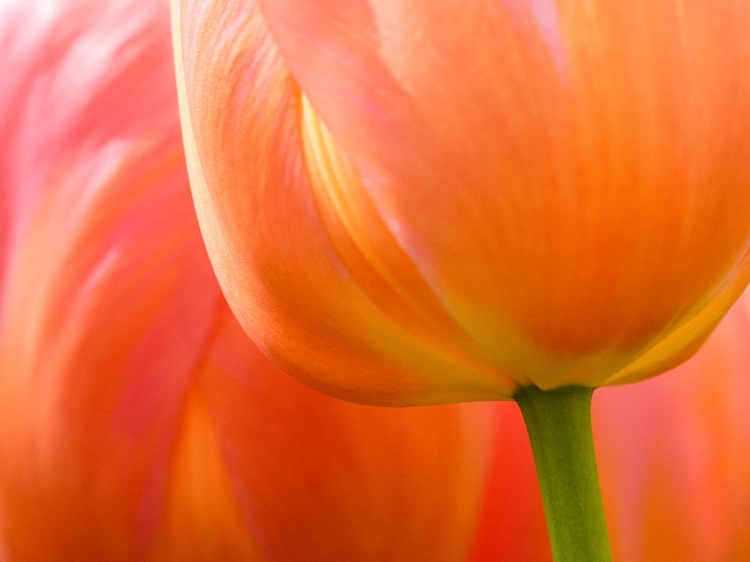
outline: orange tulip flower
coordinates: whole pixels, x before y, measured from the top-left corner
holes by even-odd
[[[314,392],[279,372],[249,341],[223,300],[202,244],[191,202],[180,138],[167,5],[153,0],[52,0],[41,3],[18,0],[0,6],[0,68],[5,69],[0,98],[0,310],[0,558],[4,562],[264,561],[339,560],[463,561],[472,539],[494,412],[482,405],[406,410],[382,410],[341,402]]]
[[[232,308],[253,338],[291,374],[326,392],[359,402],[396,405],[507,398],[527,384],[549,389],[569,385],[597,386],[639,380],[676,365],[692,354],[748,283],[750,230],[750,3],[730,0],[527,1],[523,2],[391,1],[173,0],[183,124],[194,197],[211,258]]]

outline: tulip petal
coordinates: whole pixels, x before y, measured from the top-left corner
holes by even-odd
[[[750,20],[747,4],[728,0],[709,6],[701,2],[566,2],[542,12],[538,1],[514,6],[485,2],[356,2],[334,3],[311,0],[290,5],[274,0],[262,0],[263,12],[287,67],[334,140],[351,161],[382,220],[463,330],[495,356],[495,365],[527,365],[525,375],[543,388],[568,383],[600,384],[694,316],[736,276],[746,285],[748,273],[737,265],[737,256],[747,253],[750,213],[747,128],[750,123],[750,54],[744,46]],[[690,341],[702,338],[715,323],[702,324]],[[342,196],[331,188],[327,196],[334,201]]]
[[[157,3],[118,1],[99,6],[99,2],[79,1],[71,3],[49,2],[28,7],[22,1],[3,5],[0,57],[10,72],[2,92],[0,136],[5,150],[0,179],[8,200],[0,324],[0,411],[4,412],[0,441],[0,507],[5,545],[15,560],[71,559],[138,560],[145,531],[154,528],[153,509],[142,492],[169,460],[170,429],[179,417],[181,399],[221,298],[203,251],[186,187],[173,84],[168,81],[171,63],[165,6]],[[44,541],[36,532],[44,528]]]
[[[319,185],[304,170],[304,161],[329,133],[306,109],[308,104],[282,64],[256,4],[244,2],[205,4],[186,1],[173,4],[177,30],[178,82],[183,94],[183,130],[197,211],[220,280],[246,330],[289,371],[320,389],[356,401],[390,404],[441,402],[458,392],[465,401],[510,396],[514,384],[481,359],[485,354],[458,326],[383,223],[365,191],[357,188],[348,162],[332,153],[320,153],[362,213],[347,224],[337,216],[339,203],[318,196]],[[367,231],[378,241],[362,243],[357,233]],[[223,195],[216,198],[206,185],[222,185]],[[263,323],[256,322],[255,311],[264,311]]]
[[[235,494],[250,526],[256,531],[261,549],[271,560],[408,560],[464,559],[473,532],[489,435],[487,422],[494,420],[492,405],[469,405],[398,410],[364,407],[323,396],[268,368],[255,374],[252,381],[216,355],[215,368],[205,372],[205,404],[212,417]],[[232,318],[231,326],[238,341],[245,337]],[[264,365],[256,357],[253,364]]]

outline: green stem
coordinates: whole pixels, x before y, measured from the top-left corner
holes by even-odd
[[[532,386],[522,388],[513,397],[521,409],[533,451],[543,502],[554,562],[608,562],[612,560],[596,465],[591,427],[590,413],[592,389],[572,386],[547,391]]]

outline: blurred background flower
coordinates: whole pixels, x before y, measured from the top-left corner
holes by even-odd
[[[415,410],[381,410],[340,402],[310,390],[278,371],[249,341],[224,302],[203,247],[190,198],[180,140],[167,4],[152,0],[21,0],[0,5],[0,67],[5,70],[0,96],[0,364],[0,557],[5,562],[102,561],[404,560],[461,560],[472,539],[494,413],[489,405]]]

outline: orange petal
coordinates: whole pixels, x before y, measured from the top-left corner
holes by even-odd
[[[487,481],[482,494],[482,501],[477,528],[469,560],[473,562],[485,562],[491,560],[515,560],[527,562],[551,562],[552,557],[540,492],[530,445],[525,426],[520,412],[515,404],[501,403],[498,407],[497,431],[490,450],[492,458]]]
[[[565,3],[552,21],[554,40],[521,8],[510,10],[497,4],[452,2],[351,3],[345,9],[313,0],[294,5],[270,0],[261,3],[286,64],[335,139],[357,167],[366,191],[394,235],[464,328],[511,367],[522,365],[534,382],[546,387],[566,382],[601,382],[696,313],[725,281],[747,249],[750,212],[746,131],[750,116],[750,56],[744,46],[750,16],[747,6],[732,1],[709,7],[699,2],[660,4]]]
[[[312,115],[305,132],[299,131],[307,104],[282,65],[257,6],[245,2],[205,5],[193,2],[173,3],[177,23],[178,85],[183,82],[183,129],[197,210],[219,279],[243,325],[255,339],[288,370],[317,387],[352,400],[391,404],[445,402],[458,393],[465,401],[511,395],[513,383],[480,360],[484,353],[461,329],[402,250],[362,191],[358,203],[367,215],[356,225],[344,225],[326,200],[320,198],[304,167],[306,136],[324,137],[326,133]],[[389,250],[377,263],[349,229],[368,230]],[[217,198],[209,188],[221,184],[223,194]],[[254,321],[261,310],[263,322]]]

